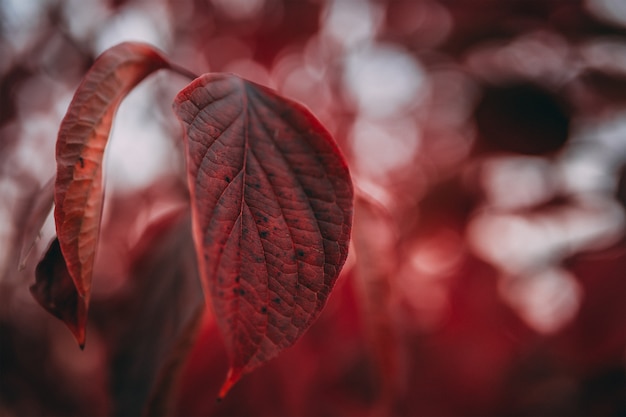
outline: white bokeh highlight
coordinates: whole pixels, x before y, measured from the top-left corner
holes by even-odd
[[[322,32],[329,38],[339,45],[345,48],[351,48],[363,43],[369,43],[378,32],[382,24],[383,12],[382,8],[374,3],[368,1],[358,0],[330,0],[322,13],[321,20]]]
[[[546,334],[554,333],[561,329],[574,318],[579,309],[584,294],[581,286],[572,274],[560,268],[549,268],[523,277],[504,279],[499,282],[499,291],[504,300],[514,309],[522,320],[530,327],[539,333]]]
[[[394,117],[409,113],[424,100],[428,93],[429,85],[426,72],[414,56],[399,46],[391,44],[373,44],[362,49],[356,50],[346,56],[343,78],[344,91],[347,98],[363,116],[376,119]]]
[[[419,147],[421,139],[421,133],[413,119],[407,118],[397,120],[392,123],[378,123],[362,118],[356,121],[353,127],[351,135],[351,144],[357,172],[362,177],[376,178],[381,179],[387,177],[391,172],[405,167],[412,162]]]

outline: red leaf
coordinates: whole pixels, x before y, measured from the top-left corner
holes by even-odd
[[[123,43],[104,52],[95,62],[78,88],[61,125],[56,146],[57,174],[54,199],[55,205],[55,219],[60,248],[67,264],[68,272],[84,305],[88,307],[95,251],[98,240],[103,197],[102,178],[102,165],[104,149],[108,139],[114,115],[125,95],[142,80],[154,71],[170,66],[165,59],[151,47],[136,43]]]
[[[127,307],[121,307],[124,312],[123,322],[114,323],[115,330],[120,332],[119,341],[111,348],[112,358],[110,377],[112,389],[114,415],[140,416],[145,408],[143,415],[172,415],[169,409],[183,360],[190,349],[200,323],[204,305],[191,234],[191,224],[188,207],[169,212],[152,221],[129,254],[131,280],[125,292]]]
[[[51,244],[44,257],[36,267],[36,283],[30,287],[31,294],[40,305],[51,314],[63,321],[74,335],[79,345],[83,348],[85,341],[85,332],[87,305],[84,298],[80,297],[66,267],[66,263],[61,252],[58,237]]]
[[[294,343],[320,313],[343,265],[347,255],[352,216],[352,186],[348,170],[341,153],[328,133],[308,110],[266,88],[231,75],[209,74],[197,79],[179,93],[175,101],[175,110],[185,126],[187,139],[188,179],[192,201],[193,227],[201,274],[230,355],[230,371],[220,394],[222,398],[239,378]]]

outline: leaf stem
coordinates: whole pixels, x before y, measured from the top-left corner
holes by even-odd
[[[194,79],[198,78],[198,75],[197,75],[191,71],[181,66],[171,63],[170,64],[169,69],[176,73],[185,77],[188,78],[193,81]]]

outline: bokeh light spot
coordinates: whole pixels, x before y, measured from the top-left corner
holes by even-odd
[[[368,1],[348,0],[332,0],[327,3],[326,8],[322,14],[322,26],[325,34],[331,39],[337,43],[347,48],[353,47],[361,43],[368,42],[374,37],[378,30],[382,20],[382,9],[374,3]]]
[[[389,174],[393,170],[401,169],[412,161],[420,143],[420,132],[413,120],[407,118],[388,123],[378,123],[363,119],[358,119],[352,130],[352,148],[355,158],[357,172],[366,177],[383,181]]]
[[[482,164],[482,185],[489,203],[494,207],[507,210],[514,210],[527,208],[544,203],[552,197],[556,191],[556,176],[549,162],[541,158],[523,157],[514,157],[493,158]]]
[[[389,44],[375,44],[363,49],[357,50],[347,56],[343,78],[343,85],[346,96],[353,102],[358,110],[365,116],[373,118],[379,118],[396,117],[409,112],[422,102],[428,91],[428,82],[426,74],[422,67],[414,57],[400,47]]]
[[[626,3],[622,0],[586,0],[585,4],[587,8],[592,14],[601,19],[608,22],[623,26],[626,26]]]
[[[579,308],[583,294],[582,288],[571,274],[562,269],[551,268],[527,276],[500,280],[499,291],[503,297],[529,326],[540,333],[553,333],[559,330],[573,319]]]

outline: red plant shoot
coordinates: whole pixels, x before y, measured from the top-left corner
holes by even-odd
[[[232,75],[208,74],[198,78],[180,92],[175,101],[175,111],[185,127],[185,144],[191,202],[193,237],[204,291],[220,326],[230,360],[230,371],[218,398],[223,398],[238,379],[294,343],[319,315],[347,257],[352,217],[353,192],[347,165],[330,135],[308,110],[268,89]],[[79,87],[60,128],[57,144],[57,174],[54,192],[57,238],[37,269],[37,283],[32,290],[36,300],[50,312],[65,322],[83,347],[95,256],[99,234],[103,199],[102,168],[104,152],[116,111],[125,95],[147,76],[160,69],[169,69],[186,76],[191,74],[169,63],[163,55],[148,45],[124,42],[106,51],[97,59]]]

